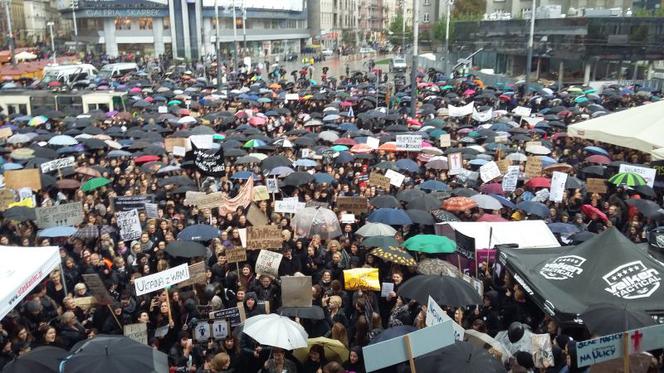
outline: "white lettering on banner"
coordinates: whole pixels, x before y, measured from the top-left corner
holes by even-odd
[[[422,135],[396,135],[396,149],[403,151],[420,151],[422,142]]]
[[[46,173],[64,168],[69,167],[74,167],[76,163],[75,164],[75,159],[72,155],[71,157],[63,158],[50,161],[41,164],[40,166],[42,173]]]
[[[455,340],[459,341],[463,341],[465,333],[464,327],[462,327],[449,317],[445,311],[439,306],[431,296],[428,296],[427,311],[425,322],[426,326],[433,326],[444,322],[448,320],[452,322],[452,328],[453,326]]]
[[[565,280],[575,278],[573,277],[580,274],[584,271],[581,267],[586,261],[586,259],[582,257],[574,255],[569,255],[567,256],[563,256],[556,258],[550,262],[545,264],[540,271],[540,274],[545,278],[551,280]]]
[[[507,192],[511,192],[515,190],[518,182],[518,178],[520,173],[520,169],[519,166],[508,166],[508,169],[502,180],[502,189]]]
[[[135,286],[136,294],[138,296],[163,289],[189,279],[190,278],[188,264],[181,264],[179,266],[146,276],[137,278],[134,282]]]
[[[488,110],[483,112],[479,112],[476,108],[473,108],[473,110],[472,119],[479,122],[486,122],[490,120],[492,118],[493,114],[493,110],[492,108]]]
[[[660,287],[660,283],[662,279],[658,271],[653,268],[647,268],[641,260],[623,264],[602,277],[610,287],[604,289],[611,294],[624,299],[636,299],[649,297]]]
[[[137,209],[133,209],[128,211],[116,212],[116,223],[120,230],[120,236],[123,241],[129,241],[138,239],[141,235],[142,231]]]
[[[396,188],[400,187],[405,179],[405,175],[402,174],[397,172],[390,169],[388,169],[385,174],[385,178],[386,177],[390,179],[390,184],[395,186]]]
[[[463,168],[462,158],[462,154],[460,153],[451,153],[453,154],[448,154],[448,167],[449,169],[448,174],[451,175],[456,175],[460,173]]]
[[[628,172],[638,174],[644,178],[648,186],[653,187],[656,175],[656,169],[625,164],[621,164],[618,172]]]
[[[531,113],[531,108],[520,106],[516,106],[512,111],[515,115],[523,117],[529,117]]]
[[[480,176],[483,182],[488,182],[496,178],[501,176],[500,169],[495,161],[491,161],[481,166],[479,170],[480,172]]]
[[[465,105],[460,107],[456,107],[452,105],[448,105],[448,116],[451,117],[461,117],[472,114],[474,109],[474,101]]]
[[[550,192],[549,196],[549,200],[555,202],[561,202],[563,199],[565,189],[565,185],[567,180],[568,175],[562,172],[554,171],[552,174]]]

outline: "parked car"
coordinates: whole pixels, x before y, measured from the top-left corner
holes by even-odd
[[[377,52],[373,49],[369,47],[361,47],[359,51],[360,54],[373,54]]]
[[[330,49],[325,49],[321,52],[324,56],[328,57],[333,55],[335,53]]]
[[[401,57],[395,57],[390,60],[389,69],[390,72],[405,72],[407,68],[407,64],[405,59]]]

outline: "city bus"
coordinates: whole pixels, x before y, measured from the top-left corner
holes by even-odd
[[[31,115],[36,107],[47,109],[45,111],[54,110],[62,111],[66,113],[77,114],[87,113],[92,110],[100,110],[104,112],[126,110],[125,102],[127,94],[126,92],[104,91],[90,92],[92,91],[70,92],[56,92],[37,90],[8,90],[4,91],[0,91],[0,108],[3,114],[10,115],[14,114]]]

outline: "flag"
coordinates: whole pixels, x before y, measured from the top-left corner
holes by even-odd
[[[195,168],[205,175],[210,176],[225,176],[224,152],[221,146],[214,154],[204,149],[199,148],[191,141],[191,151],[187,152],[185,157],[185,161],[191,161]]]
[[[253,192],[254,182],[253,177],[250,177],[245,184],[241,187],[240,191],[236,197],[230,198],[224,198],[221,202],[219,206],[219,213],[223,215],[230,213],[235,213],[238,207],[246,208],[252,202],[253,198]]]

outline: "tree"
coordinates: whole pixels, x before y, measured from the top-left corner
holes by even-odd
[[[461,18],[473,18],[482,17],[486,10],[486,0],[456,0],[453,6],[452,17],[456,19]]]
[[[351,31],[346,30],[342,30],[342,41],[343,45],[348,46],[354,46],[356,42],[355,33]]]
[[[391,44],[395,45],[402,46],[402,42],[404,38],[403,29],[403,11],[400,11],[390,24],[387,33],[389,37]],[[407,44],[412,38],[412,26],[407,23],[405,30],[405,39]]]

